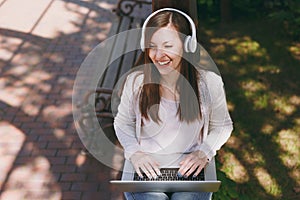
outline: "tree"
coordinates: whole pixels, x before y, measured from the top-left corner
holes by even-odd
[[[221,22],[223,23],[227,23],[231,21],[232,20],[231,7],[231,0],[220,0],[220,8]]]
[[[154,11],[165,7],[169,7],[178,9],[186,13],[192,18],[196,25],[197,27],[198,23],[197,4],[197,0],[158,0],[152,0],[152,11]]]

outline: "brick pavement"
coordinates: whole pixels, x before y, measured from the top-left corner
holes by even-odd
[[[115,173],[109,168],[103,165],[92,157],[80,153],[83,146],[77,134],[73,123],[72,110],[72,89],[76,73],[86,55],[100,42],[106,38],[112,24],[112,20],[117,16],[110,11],[116,6],[117,0],[86,0],[82,1],[72,0],[28,0],[24,1],[14,0],[0,0],[0,136],[0,200],[47,199],[61,199],[65,200],[72,199],[123,199],[122,194],[111,191],[108,181]]]

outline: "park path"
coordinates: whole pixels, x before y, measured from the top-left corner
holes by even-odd
[[[75,78],[80,65],[89,52],[102,41],[106,39],[116,15],[112,10],[116,7],[117,0],[28,0],[24,1],[16,0],[0,0],[0,200],[9,200],[38,199],[52,200],[61,199],[66,200],[71,199],[106,200],[111,199],[118,200],[123,198],[121,193],[112,192],[108,182],[113,171],[92,157],[80,153],[83,147],[74,126],[72,112],[72,91]]]

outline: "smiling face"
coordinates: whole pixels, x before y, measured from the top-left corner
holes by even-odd
[[[171,73],[171,72],[175,70],[179,71],[180,69],[180,65],[183,52],[183,44],[175,27],[170,24],[166,26],[158,29],[152,36],[150,41],[148,54],[150,59],[155,65],[161,75],[167,75]]]

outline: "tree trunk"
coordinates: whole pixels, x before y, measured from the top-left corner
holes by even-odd
[[[232,20],[231,11],[231,0],[221,0],[220,5],[221,19],[221,23],[224,24],[228,23]]]
[[[152,10],[153,12],[159,9],[167,7],[175,8],[182,11],[186,13],[192,18],[196,25],[196,27],[198,27],[198,23],[197,4],[197,0],[152,0]]]

